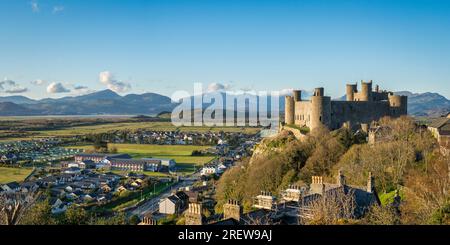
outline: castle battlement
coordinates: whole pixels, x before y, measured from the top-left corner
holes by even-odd
[[[325,95],[324,88],[316,88],[310,100],[302,100],[300,90],[294,90],[292,96],[285,96],[285,123],[289,125],[292,124],[313,129],[323,125],[331,129],[337,129],[345,125],[353,129],[360,129],[362,125],[366,125],[385,116],[396,117],[407,114],[407,96],[394,95],[394,93],[384,90],[380,90],[378,84],[373,91],[372,85],[372,81],[367,82],[361,81],[361,89],[359,92],[357,84],[346,84],[346,101],[331,100],[331,97]]]

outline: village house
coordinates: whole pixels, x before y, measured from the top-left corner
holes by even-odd
[[[20,191],[21,187],[20,187],[19,183],[15,182],[11,182],[4,184],[0,187],[4,190],[2,191],[9,193],[16,192]]]
[[[310,217],[310,212],[309,205],[315,201],[325,196],[327,197],[345,194],[350,196],[355,205],[352,211],[352,216],[355,218],[361,218],[368,210],[373,205],[380,205],[381,203],[378,197],[375,187],[374,178],[370,172],[369,173],[367,184],[366,186],[353,186],[347,184],[345,177],[340,170],[337,176],[336,183],[327,183],[323,182],[323,177],[319,176],[312,176],[312,182],[308,194],[302,197],[300,205],[300,216],[306,219]]]
[[[390,127],[386,126],[374,126],[376,127],[371,127],[368,131],[368,137],[367,141],[369,145],[373,145],[377,143],[387,142],[388,141],[392,140],[392,133],[391,135],[392,130]]]
[[[445,155],[450,155],[450,113],[449,116],[436,119],[429,125],[428,124],[428,129],[437,140],[440,146],[440,148],[441,152]]]
[[[182,191],[180,191],[162,200],[159,204],[159,213],[166,214],[180,214],[186,209],[188,202],[189,197]]]
[[[16,155],[12,153],[6,153],[8,154],[1,155],[0,158],[0,162],[10,164],[12,164],[18,161],[16,160],[18,159]]]
[[[207,164],[201,169],[200,173],[202,176],[206,176],[216,174],[222,174],[226,168],[225,165],[221,165],[221,163],[218,167],[216,164]]]
[[[142,160],[149,161],[159,162],[161,168],[163,168],[162,171],[171,171],[175,168],[176,164],[175,160],[173,159],[154,158],[153,158],[142,158]],[[157,171],[159,170],[154,170]]]
[[[307,220],[313,218],[311,210],[311,205],[325,196],[329,197],[342,194],[349,195],[354,203],[352,211],[352,217],[356,219],[361,218],[372,205],[381,205],[377,195],[373,176],[369,172],[367,186],[353,186],[346,184],[345,177],[341,172],[339,172],[336,183],[324,183],[322,176],[313,176],[309,190],[296,186],[289,186],[282,194],[282,199],[278,201],[270,192],[263,192],[255,197],[253,206],[256,210],[246,213],[242,213],[242,208],[236,201],[230,200],[223,206],[224,213],[212,216],[205,221],[207,224],[218,225],[225,225],[286,224],[300,224],[300,220]]]
[[[32,192],[36,191],[39,187],[38,183],[34,181],[30,181],[28,182],[24,182],[20,184],[20,188],[22,192]]]
[[[160,161],[152,159],[126,159],[113,158],[109,159],[109,164],[112,170],[133,171],[141,172],[142,171],[151,171],[156,172],[160,169],[161,163]]]
[[[51,209],[51,213],[53,214],[57,214],[65,212],[67,210],[67,206],[66,203],[65,203],[58,198],[51,198],[50,201]]]
[[[82,162],[86,160],[90,160],[97,163],[101,162],[104,160],[114,158],[127,159],[131,159],[131,156],[127,154],[109,154],[95,153],[91,154],[83,153],[79,153],[81,154],[76,154],[74,157],[76,163],[78,163]]]

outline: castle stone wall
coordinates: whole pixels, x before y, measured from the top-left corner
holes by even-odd
[[[343,126],[344,123],[349,123],[349,126],[353,129],[359,129],[361,124],[369,124],[373,121],[379,120],[382,117],[390,115],[390,109],[389,102],[385,101],[378,101],[374,102],[366,101],[354,101],[350,102],[344,101],[332,101],[331,104],[332,122],[329,128],[333,129],[337,129]]]
[[[356,84],[348,84],[346,88],[346,96],[347,101],[331,101],[330,97],[324,95],[324,88],[316,88],[313,95],[310,100],[306,101],[301,99],[295,100],[294,97],[300,98],[299,92],[295,92],[293,96],[286,96],[286,115],[285,122],[294,122],[295,125],[308,127],[314,129],[322,125],[332,129],[338,129],[345,125],[352,128],[353,130],[360,129],[362,124],[367,125],[385,116],[396,117],[407,114],[407,97],[395,95],[391,92],[384,91],[380,91],[377,85],[376,90],[372,92],[372,81],[366,83],[361,81],[362,89],[359,93]]]

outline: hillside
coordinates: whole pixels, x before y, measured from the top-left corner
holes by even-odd
[[[441,95],[437,93],[432,93],[428,92],[424,93],[412,93],[408,91],[401,91],[395,93],[399,95],[404,95],[408,96],[408,112],[410,115],[417,116],[438,117],[442,115],[445,115],[450,112],[450,100]]]
[[[4,116],[11,115],[80,115],[103,114],[157,114],[163,111],[171,111],[175,106],[168,97],[153,93],[137,94],[130,94],[125,96],[121,96],[110,90],[105,90],[85,95],[72,97],[65,97],[57,99],[52,99],[32,100],[22,96],[0,97],[0,102],[3,102],[0,114]]]

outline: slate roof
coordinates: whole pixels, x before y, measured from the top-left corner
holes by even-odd
[[[115,158],[110,158],[111,164],[115,164],[122,163],[128,164],[143,165],[156,163],[156,164],[161,162],[159,161],[152,160],[140,159],[133,159]]]
[[[166,198],[171,201],[171,202],[175,204],[181,201],[177,196],[173,195],[170,196]]]
[[[345,194],[352,193],[354,200],[356,204],[354,211],[354,215],[357,217],[361,217],[367,210],[371,206],[376,203],[381,204],[376,191],[372,192],[367,192],[366,187],[362,186],[358,186],[342,185],[336,184],[324,183],[325,187],[325,191],[328,195],[332,195],[338,193],[338,191],[343,190]],[[301,202],[303,206],[308,206],[312,202],[323,196],[316,193],[307,195],[302,198]]]
[[[20,185],[16,182],[10,182],[4,185],[8,186],[10,189],[15,189],[20,188]]]
[[[432,121],[428,127],[434,128],[438,128],[438,129],[445,125],[449,125],[450,123],[450,118],[442,117],[440,118],[438,118]]]
[[[128,154],[111,154],[93,153],[78,153],[80,154],[76,154],[76,156],[85,157],[100,157],[121,158],[125,158],[129,159],[132,157]]]

